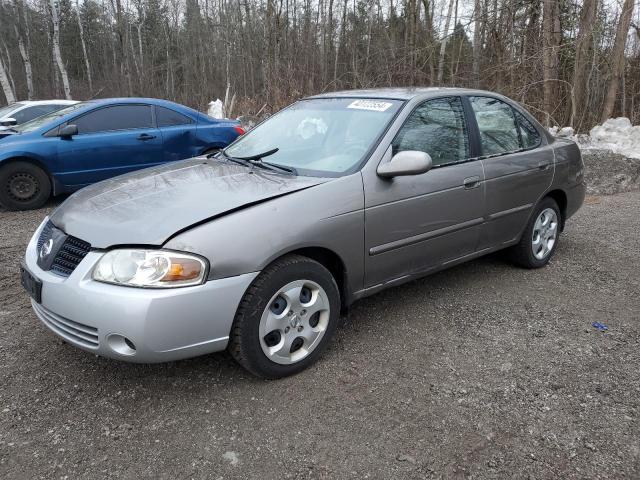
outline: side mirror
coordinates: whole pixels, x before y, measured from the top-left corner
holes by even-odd
[[[73,136],[78,134],[78,128],[76,125],[70,124],[61,128],[59,132],[58,136],[64,138],[70,138]]]
[[[401,151],[391,158],[389,162],[382,163],[378,166],[377,175],[383,178],[392,178],[398,176],[407,176],[425,173],[432,168],[432,160],[429,154],[419,151]]]
[[[6,127],[13,126],[17,124],[17,120],[15,118],[9,117],[5,117],[1,119],[0,120],[0,126],[4,126]]]

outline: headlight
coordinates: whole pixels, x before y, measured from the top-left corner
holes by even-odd
[[[102,282],[136,287],[159,288],[166,288],[197,285],[204,283],[207,267],[206,261],[196,256],[165,250],[127,249],[118,249],[110,251],[103,255],[94,268],[92,279]]]

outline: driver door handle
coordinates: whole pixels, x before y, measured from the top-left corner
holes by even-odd
[[[464,179],[463,184],[465,189],[472,189],[478,187],[480,184],[480,177],[478,176],[471,176],[473,177],[468,177]]]
[[[156,136],[145,133],[138,135],[137,139],[143,141],[151,140],[155,138],[156,138]]]

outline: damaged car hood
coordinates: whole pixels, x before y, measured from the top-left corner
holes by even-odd
[[[259,167],[252,168],[222,160],[197,158],[127,174],[86,187],[68,198],[50,217],[53,224],[67,233],[90,243],[93,248],[104,248],[116,245],[162,245],[173,235],[192,226],[242,208],[329,181],[327,178],[301,177],[270,172]]]

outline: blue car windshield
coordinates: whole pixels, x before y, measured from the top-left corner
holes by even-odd
[[[80,102],[44,115],[18,126],[13,127],[13,130],[22,133],[32,132],[49,123],[57,120],[65,115],[86,107],[88,102]]]
[[[385,99],[331,98],[319,98],[300,101],[281,111],[241,137],[224,151],[225,155],[238,158],[254,156],[278,148],[277,152],[265,157],[263,161],[293,168],[301,175],[318,176],[339,176],[356,169],[378,139],[401,106],[402,101]]]

